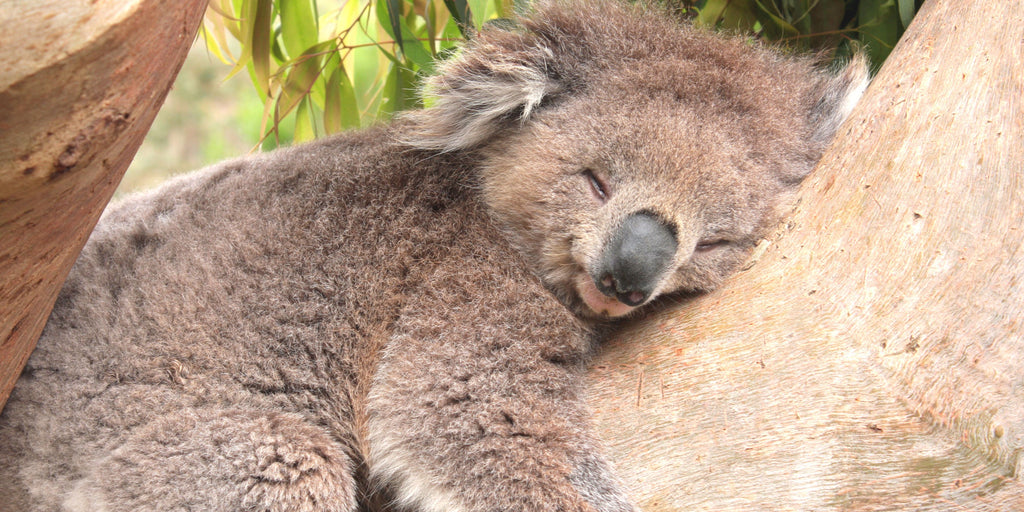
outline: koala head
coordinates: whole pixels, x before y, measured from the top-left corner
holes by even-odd
[[[436,98],[433,107],[412,115],[411,144],[433,151],[470,151],[480,159],[482,195],[495,218],[505,227],[546,285],[577,314],[591,318],[624,316],[664,293],[710,291],[743,262],[759,239],[778,222],[780,207],[818,161],[825,147],[868,83],[866,66],[860,57],[837,74],[818,69],[810,59],[789,56],[743,39],[718,36],[673,21],[665,15],[619,4],[593,1],[569,4],[554,2],[541,5],[514,30],[484,29],[429,85]]]

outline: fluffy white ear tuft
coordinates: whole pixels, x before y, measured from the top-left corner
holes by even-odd
[[[405,139],[406,143],[419,149],[447,152],[473,148],[480,145],[514,122],[524,123],[542,102],[561,90],[559,83],[549,75],[549,64],[555,56],[546,46],[531,43],[526,36],[505,32],[497,34],[493,31],[483,34],[458,57],[443,66],[439,74],[428,81],[426,91],[428,96],[435,98],[433,105],[421,111],[405,114],[413,123]]]
[[[842,123],[849,115],[864,93],[870,81],[870,75],[867,58],[864,54],[856,54],[850,62],[837,74],[826,81],[820,92],[820,96],[812,111],[811,120],[813,126],[812,141],[822,148],[829,143]]]

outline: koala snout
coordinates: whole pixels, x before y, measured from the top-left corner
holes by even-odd
[[[674,230],[649,212],[642,211],[630,215],[612,236],[600,259],[600,264],[594,280],[599,291],[609,297],[613,297],[628,306],[638,306],[650,298],[665,271],[669,268],[674,258],[678,245]]]

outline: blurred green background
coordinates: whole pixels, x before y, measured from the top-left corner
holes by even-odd
[[[244,155],[255,147],[260,137],[260,126],[264,103],[255,95],[248,77],[241,74],[225,79],[230,68],[209,53],[204,42],[200,38],[194,45],[165,102],[115,194],[115,199],[130,192],[154,187],[172,175],[192,170],[230,157]]]

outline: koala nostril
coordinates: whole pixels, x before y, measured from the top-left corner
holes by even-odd
[[[636,306],[642,304],[647,297],[647,294],[639,291],[633,291],[631,292],[621,293],[618,295],[618,299],[625,304],[632,306]]]
[[[595,279],[595,283],[599,292],[605,295],[605,296],[615,298],[617,294],[615,283],[612,274],[606,274],[599,279]]]
[[[606,274],[596,283],[599,291],[606,296],[617,299],[621,302],[630,306],[635,306],[644,302],[650,296],[649,292],[642,290],[623,290],[621,285],[615,279],[611,274]]]

